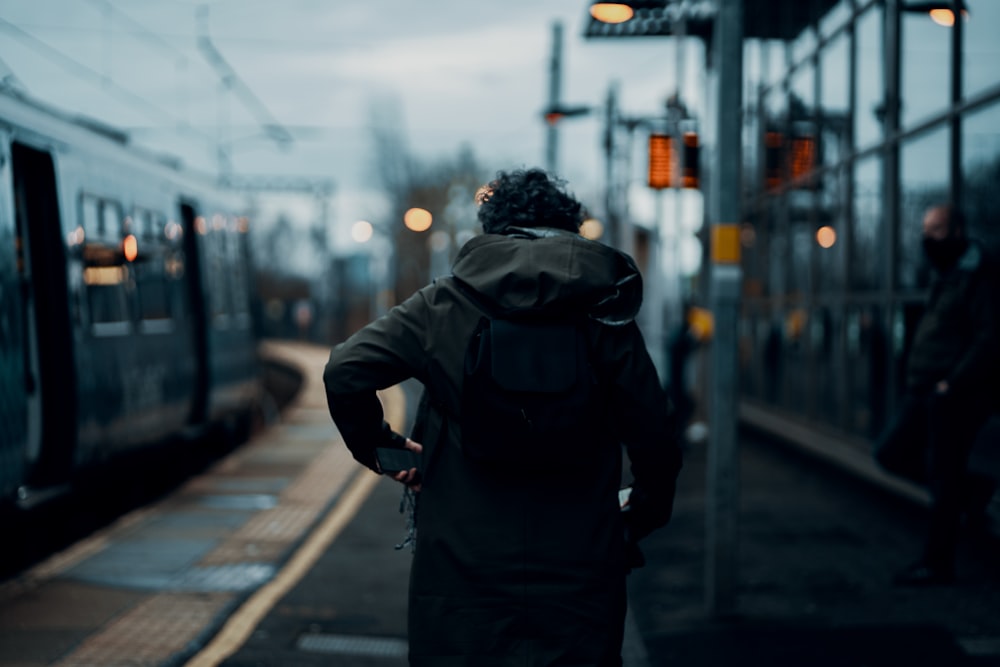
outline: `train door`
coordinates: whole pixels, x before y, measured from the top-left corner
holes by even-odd
[[[199,218],[194,203],[181,201],[180,208],[183,230],[183,240],[188,298],[193,339],[193,348],[195,356],[195,386],[193,394],[194,398],[189,423],[195,425],[206,423],[208,416],[209,385],[208,334],[205,294],[202,276],[202,261],[199,252],[199,225],[204,226],[205,222]]]
[[[25,354],[22,319],[23,311],[20,286],[19,251],[16,241],[12,189],[12,170],[9,147],[9,135],[0,129],[0,425],[0,501],[5,502],[14,498],[16,490],[23,480],[24,453],[27,437],[27,424],[25,382]]]
[[[29,485],[42,486],[66,481],[71,472],[76,438],[76,378],[68,302],[66,258],[62,236],[54,164],[50,154],[14,142],[12,146],[13,181],[15,212],[15,231],[21,251],[21,274],[27,315],[24,319],[26,345],[25,372],[30,418],[34,422],[29,429],[33,442],[28,443]]]

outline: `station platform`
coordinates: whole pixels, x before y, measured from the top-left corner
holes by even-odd
[[[276,421],[246,444],[162,500],[128,515],[102,531],[0,585],[0,667],[72,666],[303,666],[400,667],[406,664],[406,600],[410,552],[395,547],[405,535],[405,517],[400,513],[401,485],[356,465],[330,421],[320,378],[329,350],[303,343],[267,342],[261,354],[302,372],[302,388]],[[741,491],[736,602],[731,614],[710,614],[705,599],[705,447],[693,446],[687,452],[672,523],[642,543],[648,564],[629,576],[630,604],[624,653],[626,667],[707,666],[843,667],[1000,665],[1000,547],[990,535],[966,534],[955,586],[914,589],[892,587],[892,574],[918,554],[923,532],[923,507],[754,432],[740,433]],[[404,432],[412,417],[417,387],[404,384],[381,395],[390,422]]]

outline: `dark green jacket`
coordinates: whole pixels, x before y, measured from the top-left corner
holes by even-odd
[[[907,367],[907,390],[919,393],[930,391],[938,381],[946,380],[954,394],[987,393],[995,397],[1000,387],[997,373],[1000,368],[1000,285],[997,278],[997,269],[980,245],[972,243],[952,269],[937,275],[931,286],[927,307],[914,336]]]
[[[438,279],[333,350],[324,375],[332,417],[358,461],[372,465],[372,448],[395,437],[384,427],[375,391],[413,376],[427,389],[413,438],[423,443],[423,487],[419,495],[418,533],[410,584],[409,633],[411,666],[615,665],[621,646],[625,608],[625,536],[616,494],[622,480],[622,444],[629,455],[638,495],[647,499],[637,530],[642,533],[668,522],[681,458],[668,403],[634,318],[641,301],[641,281],[632,259],[608,247],[568,233],[542,229],[475,237],[460,250],[452,272],[478,293],[478,298],[499,309],[566,308],[591,315],[590,344],[611,387],[611,435],[586,475],[519,476],[474,466],[460,450],[458,420],[465,349],[481,313],[450,277]]]

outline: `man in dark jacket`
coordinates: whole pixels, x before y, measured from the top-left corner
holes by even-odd
[[[934,206],[927,211],[923,222],[923,244],[928,260],[936,271],[926,309],[915,333],[907,362],[905,394],[897,413],[876,446],[875,459],[887,470],[927,486],[933,498],[923,556],[895,578],[900,585],[950,584],[954,579],[956,549],[963,510],[982,509],[993,493],[993,482],[967,473],[966,464],[975,436],[997,404],[998,341],[1000,337],[997,267],[989,261],[982,246],[968,238],[961,211],[951,206]]]
[[[375,447],[402,445],[421,453],[417,533],[409,592],[410,665],[487,667],[565,664],[607,667],[620,665],[626,602],[627,536],[636,540],[669,521],[681,458],[670,407],[634,318],[641,302],[641,278],[630,257],[579,235],[583,207],[544,171],[502,172],[476,196],[484,234],[469,241],[458,253],[451,276],[438,279],[333,350],[324,375],[331,415],[356,459],[379,473]],[[586,315],[586,340],[607,397],[607,424],[579,446],[579,460],[539,475],[531,461],[501,470],[471,459],[463,449],[460,425],[464,360],[468,341],[483,317],[483,303],[498,312],[559,312]],[[412,440],[391,432],[385,424],[375,391],[414,377],[426,387]],[[632,465],[632,509],[621,513],[618,498],[623,469],[622,444]],[[413,470],[394,476],[413,485]]]

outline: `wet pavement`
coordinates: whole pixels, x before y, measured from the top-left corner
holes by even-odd
[[[329,420],[319,378],[328,350],[303,344],[271,343],[264,351],[300,368],[306,376],[303,390],[270,428],[162,501],[131,513],[113,525],[0,586],[0,667],[54,665],[405,666],[406,599],[410,552],[396,547],[405,534],[405,518],[400,512],[401,486],[362,468],[352,460]],[[962,546],[957,584],[919,590],[892,587],[891,575],[918,554],[923,530],[922,506],[749,430],[741,433],[741,503],[739,524],[738,591],[734,613],[721,617],[708,612],[704,594],[705,512],[705,447],[701,444],[688,450],[672,523],[643,543],[648,565],[629,576],[630,616],[624,653],[627,667],[740,665],[860,667],[910,665],[1000,665],[1000,549],[994,536],[969,532]],[[405,385],[382,396],[391,420],[403,427],[415,404],[415,386]]]

